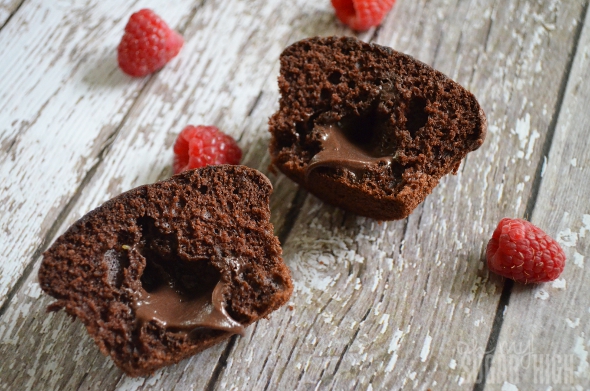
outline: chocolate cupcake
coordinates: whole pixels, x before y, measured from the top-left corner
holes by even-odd
[[[269,121],[271,135],[270,152],[273,164],[286,175],[318,197],[351,212],[379,220],[404,219],[430,194],[443,175],[456,172],[467,153],[481,146],[485,137],[487,125],[484,114],[474,95],[441,73],[409,56],[379,45],[365,43],[353,38],[308,38],[293,44],[282,52],[279,85],[281,96],[279,109]]]
[[[45,252],[39,273],[39,280],[43,290],[58,300],[50,306],[51,311],[64,308],[68,314],[81,320],[103,353],[108,354],[121,369],[131,376],[146,375],[163,366],[178,362],[235,334],[243,333],[245,327],[280,307],[289,300],[292,290],[290,274],[281,257],[281,247],[270,222],[269,198],[273,188],[267,178],[258,171],[241,166],[208,166],[183,173],[164,181],[136,188],[118,196],[84,216],[72,226]]]

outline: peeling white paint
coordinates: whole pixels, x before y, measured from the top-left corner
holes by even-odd
[[[580,318],[577,318],[573,321],[568,318],[565,319],[565,320],[568,327],[573,328],[577,328],[580,324]]]
[[[161,370],[156,371],[152,376],[148,377],[146,382],[144,384],[145,387],[150,386],[156,386],[156,385],[161,378],[165,370],[161,369]]]
[[[586,233],[586,232],[590,231],[590,215],[588,214],[584,214],[582,217],[582,227],[580,228],[579,235],[580,238],[584,238]]]
[[[540,136],[539,132],[535,129],[530,136],[528,143],[527,150],[525,155],[525,159],[528,160],[531,158],[534,149],[534,145],[536,141],[536,140],[540,138]]]
[[[560,231],[557,235],[557,240],[560,245],[567,247],[575,247],[577,243],[578,238],[578,234],[576,232],[572,232],[570,228]]]
[[[354,289],[354,290],[358,290],[361,289],[362,285],[360,278],[356,278]]]
[[[575,344],[573,348],[573,353],[578,357],[579,361],[576,371],[573,373],[578,377],[587,377],[590,370],[590,364],[588,361],[588,352],[585,347],[585,341],[583,337],[578,336],[576,339]]]
[[[384,259],[384,260],[388,267],[388,270],[391,271],[393,270],[393,266],[394,262],[393,263],[393,258],[389,257],[387,258]]]
[[[131,391],[136,390],[143,386],[146,379],[141,377],[137,378],[133,378],[128,376],[123,376],[119,382],[116,386],[117,391]]]
[[[581,268],[584,268],[584,256],[576,251],[575,250],[573,257],[574,258],[573,261],[574,265],[575,265]]]
[[[382,327],[380,331],[381,334],[384,334],[387,330],[389,323],[390,314],[383,314],[381,317],[380,321],[379,319],[379,324],[383,326]]]
[[[399,328],[394,333],[389,345],[388,349],[388,353],[392,355],[385,369],[386,372],[391,372],[396,364],[398,356],[396,352],[399,349],[401,340],[404,334]]]
[[[515,128],[511,133],[517,135],[520,143],[520,149],[524,149],[530,133],[530,122],[531,118],[529,113],[526,113],[524,118],[517,119],[516,123]]]
[[[513,384],[505,381],[502,386],[501,391],[519,391],[516,385]]]
[[[563,278],[558,278],[552,282],[552,287],[556,289],[563,290],[567,289],[566,288],[566,280]]]
[[[34,299],[38,299],[41,295],[42,291],[39,284],[36,282],[31,282],[26,289],[25,292],[26,295]]]
[[[371,287],[371,292],[375,292],[378,286],[380,281],[382,280],[383,270],[381,269],[377,269],[373,276],[373,283]]]
[[[536,291],[534,297],[537,299],[543,300],[547,300],[549,297],[549,293],[543,289],[540,289]]]
[[[422,349],[420,354],[420,358],[421,362],[425,362],[427,359],[430,352],[430,347],[432,340],[432,338],[428,333],[424,341]]]

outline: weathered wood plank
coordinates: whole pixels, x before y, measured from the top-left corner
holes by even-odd
[[[11,16],[19,7],[23,2],[25,0],[0,0],[0,30],[4,26],[6,22]]]
[[[255,389],[472,389],[483,353],[475,358],[475,366],[464,368],[456,366],[463,343],[473,343],[480,353],[485,349],[501,291],[502,280],[488,275],[481,258],[490,230],[501,216],[523,214],[559,93],[559,81],[566,70],[570,51],[574,45],[576,23],[582,18],[583,1],[558,4],[554,2],[435,1],[421,2],[399,1],[378,34],[377,41],[410,53],[436,66],[468,87],[477,95],[488,114],[490,133],[482,149],[471,155],[456,177],[447,177],[408,220],[383,224],[349,215],[309,197],[284,247],[286,259],[293,272],[297,288],[292,300],[293,312],[285,308],[268,323],[261,323],[256,327],[255,343],[239,339],[220,378],[218,389],[250,388]]]
[[[78,322],[70,324],[63,314],[45,316],[43,309],[50,300],[40,292],[31,274],[0,320],[0,388],[92,389],[197,389],[205,387],[251,389],[366,388],[472,389],[473,368],[462,370],[457,364],[462,343],[476,340],[476,348],[485,347],[502,280],[489,278],[479,259],[489,231],[501,214],[522,214],[559,89],[553,82],[563,74],[574,37],[572,20],[581,17],[581,2],[570,2],[555,9],[550,1],[506,6],[505,2],[439,0],[418,2],[400,1],[379,32],[378,41],[401,49],[437,66],[475,91],[487,112],[493,129],[482,150],[470,156],[459,176],[447,178],[408,220],[382,224],[348,215],[309,196],[285,246],[285,258],[292,268],[297,287],[291,305],[249,329],[246,338],[237,338],[234,346],[222,345],[157,373],[153,378],[132,380],[123,376],[100,355]],[[127,117],[119,135],[58,230],[89,209],[122,190],[169,175],[170,147],[176,133],[188,122],[214,122],[233,135],[241,136],[240,142],[247,150],[245,164],[266,169],[266,118],[276,107],[277,56],[285,45],[304,36],[340,32],[328,4],[313,4],[302,0],[293,4],[277,3],[252,5],[241,2],[207,2],[187,31],[188,57],[181,57],[174,67],[167,68],[148,86]],[[274,220],[280,230],[296,187],[280,176],[272,179],[276,189],[273,205]],[[219,383],[210,381],[222,352],[230,353],[226,369],[221,359]],[[533,135],[530,155],[527,148],[525,129]],[[538,63],[526,59],[532,56],[540,61],[542,72],[534,73]],[[520,15],[535,15],[519,22]],[[228,41],[227,52],[219,46]],[[511,202],[521,195],[521,203]]]
[[[0,33],[0,176],[3,180],[0,192],[0,308],[32,257],[43,245],[50,229],[88,172],[100,159],[103,150],[117,133],[120,124],[148,78],[132,79],[118,70],[116,63],[116,48],[128,16],[140,7],[137,2],[98,2],[92,3],[32,1],[26,2]],[[182,26],[193,9],[191,4],[184,3],[163,7],[155,0],[142,2],[140,6],[156,8],[172,26]]]
[[[276,84],[279,54],[290,41],[323,32],[342,33],[342,29],[334,20],[332,13],[320,12],[322,19],[309,18],[315,7],[312,1],[305,0],[295,4],[285,4],[281,1],[252,3],[240,1],[208,1],[198,12],[185,33],[186,43],[177,66],[160,73],[144,90],[126,118],[116,139],[87,185],[82,191],[58,232],[62,232],[73,221],[108,198],[137,185],[158,180],[171,174],[171,146],[178,132],[188,123],[214,123],[237,138],[245,151],[243,163],[269,173],[267,119],[277,107],[278,95]],[[160,371],[152,378],[135,380],[125,377],[101,355],[78,322],[71,326],[64,314],[52,314],[43,322],[45,308],[50,301],[45,295],[41,296],[35,280],[35,268],[0,320],[0,351],[7,359],[0,363],[0,379],[9,387],[41,384],[57,389],[93,388],[99,382],[104,389],[136,389],[202,388],[206,386],[226,345],[222,345],[175,366]],[[295,195],[296,186],[282,177],[272,177],[278,192],[272,197],[275,226],[280,229],[291,198]],[[21,355],[34,355],[29,362],[17,361]],[[55,368],[59,368],[59,375],[55,376]],[[59,334],[53,330],[67,330]],[[30,290],[37,292],[31,298]]]
[[[514,285],[507,309],[497,348],[493,355],[486,382],[486,390],[498,390],[507,388],[520,391],[544,389],[551,385],[556,390],[574,390],[590,388],[590,288],[588,282],[590,278],[590,199],[587,185],[590,178],[590,141],[588,137],[590,118],[587,107],[590,100],[590,17],[587,13],[576,56],[557,123],[555,135],[547,161],[538,197],[531,220],[559,240],[567,255],[567,264],[562,276],[554,282],[535,286]]]

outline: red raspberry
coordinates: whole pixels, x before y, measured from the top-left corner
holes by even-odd
[[[488,267],[491,271],[524,284],[545,282],[555,280],[563,271],[565,264],[565,255],[558,243],[539,228],[526,220],[505,218],[500,221],[487,246],[486,255]]]
[[[176,174],[186,170],[202,167],[209,165],[230,164],[238,164],[242,156],[242,152],[234,139],[213,126],[196,126],[189,125],[182,130],[177,139],[174,146],[174,173]]]
[[[182,36],[170,29],[166,23],[152,11],[148,9],[142,9],[131,16],[125,28],[125,33],[118,47],[118,62],[121,69],[129,75],[139,77],[147,75],[161,68],[174,57],[178,54],[184,42]]]
[[[332,4],[335,9],[336,15],[341,22],[358,31],[364,31],[380,24],[395,2],[395,0],[331,0]]]

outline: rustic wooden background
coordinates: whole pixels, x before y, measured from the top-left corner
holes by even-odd
[[[307,194],[283,176],[269,173],[267,118],[278,108],[278,57],[285,45],[314,35],[355,35],[336,21],[329,0],[253,1],[239,0],[143,1],[0,0],[0,333],[0,390],[318,390],[589,390],[590,382],[590,27],[588,0],[399,0],[380,27],[356,36],[411,54],[448,75],[475,93],[489,118],[489,134],[481,149],[469,155],[456,176],[447,176],[421,206],[406,220],[382,223],[348,214]],[[284,258],[292,271],[296,289],[289,305],[247,329],[247,333],[146,378],[128,378],[101,355],[79,322],[73,322],[63,313],[44,312],[51,299],[40,291],[36,278],[41,253],[68,225],[93,208],[124,190],[171,176],[171,146],[178,132],[188,124],[215,124],[238,139],[245,152],[243,164],[260,169],[270,177],[275,187],[272,203],[273,222],[284,248]],[[483,260],[485,246],[498,220],[505,216],[528,218],[561,241],[569,260],[559,280],[538,286],[519,286],[488,273]],[[116,68],[116,48],[129,14],[143,7],[152,8],[185,37],[186,43],[179,56],[157,74],[137,80],[126,76]]]

